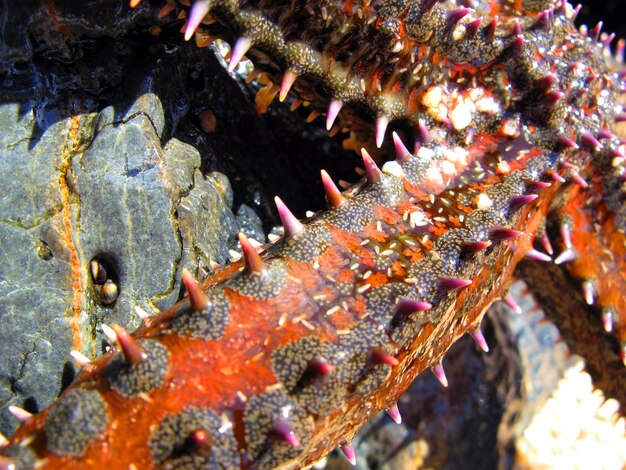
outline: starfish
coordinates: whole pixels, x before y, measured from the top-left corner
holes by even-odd
[[[618,339],[622,363],[626,358],[623,290],[625,266],[623,185],[626,162],[623,143],[615,134],[624,114],[618,99],[623,87],[622,77],[604,63],[610,41],[598,28],[581,32],[572,25],[578,11],[565,2],[483,3],[473,9],[451,2],[251,2],[197,0],[190,7],[183,35],[204,44],[219,36],[233,43],[228,69],[233,71],[246,54],[271,84],[256,97],[261,110],[276,96],[308,103],[317,115],[326,113],[326,129],[349,128],[347,144],[362,153],[363,181],[342,192],[327,172],[321,174],[329,207],[301,222],[279,198],[275,203],[284,228],[284,237],[260,249],[240,234],[241,260],[217,270],[201,286],[188,271],[182,274],[188,297],[160,315],[142,318],[143,325],[131,335],[118,324],[104,330],[116,350],[93,362],[76,354],[84,369],[58,401],[37,416],[13,409],[25,423],[4,449],[6,465],[86,466],[296,468],[312,464],[337,445],[352,462],[351,439],[362,423],[383,408],[398,420],[396,401],[419,373],[430,368],[445,387],[448,383],[441,362],[448,348],[464,334],[471,334],[483,350],[487,348],[479,326],[486,309],[499,298],[516,307],[505,291],[521,259],[564,265],[580,282],[585,303],[600,306],[604,329]],[[134,422],[132,432],[121,435],[117,424]],[[177,5],[169,2],[161,12],[168,15]],[[585,334],[572,330],[580,343]]]

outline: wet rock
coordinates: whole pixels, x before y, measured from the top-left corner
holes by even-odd
[[[0,361],[0,395],[3,405],[17,404],[33,411],[45,407],[71,378],[73,369],[66,364],[71,349],[78,349],[92,357],[101,352],[99,323],[119,323],[131,329],[139,322],[132,310],[137,304],[150,312],[169,307],[181,296],[180,271],[183,267],[208,269],[208,260],[223,257],[227,251],[224,240],[236,234],[239,225],[223,197],[225,184],[222,177],[220,188],[199,172],[201,156],[190,146],[172,138],[163,149],[159,136],[164,126],[162,107],[156,95],[144,95],[120,115],[112,106],[97,114],[80,114],[51,125],[39,139],[29,138],[34,118],[32,112],[21,113],[18,105],[0,106],[0,123],[5,131],[0,142],[0,176],[6,183],[8,197],[3,199],[0,245],[7,263],[2,264],[0,275]],[[3,408],[0,416],[2,432],[10,434],[17,423]]]
[[[22,113],[18,104],[0,106],[0,125],[3,130],[0,140],[0,176],[4,185],[2,201],[0,232],[0,248],[3,261],[0,265],[0,399],[1,405],[20,404],[32,411],[47,404],[59,392],[64,365],[73,343],[72,334],[67,318],[73,311],[72,274],[71,254],[64,240],[64,222],[72,223],[77,220],[71,210],[64,213],[62,196],[59,190],[64,142],[63,136],[68,132],[69,122],[60,122],[38,141],[30,140],[34,119],[32,112]],[[0,431],[11,433],[17,421],[3,409],[0,415]],[[46,397],[41,404],[35,397]]]
[[[5,262],[0,268],[0,432],[11,435],[18,422],[6,412],[7,405],[20,405],[33,412],[44,408],[72,380],[76,369],[68,360],[70,349],[78,349],[91,358],[100,355],[105,344],[98,325],[119,323],[132,330],[138,321],[132,310],[137,304],[151,313],[169,307],[184,294],[179,279],[181,267],[189,267],[201,278],[207,276],[211,259],[223,264],[229,257],[228,249],[237,249],[236,233],[242,228],[250,235],[263,241],[263,230],[277,223],[272,197],[280,193],[285,199],[306,201],[310,192],[301,189],[315,184],[320,204],[324,195],[315,169],[297,170],[298,165],[315,165],[321,147],[340,149],[340,140],[329,146],[324,129],[310,131],[304,116],[291,115],[286,105],[270,114],[290,122],[288,126],[270,125],[257,112],[242,81],[233,81],[210,51],[183,41],[175,14],[164,20],[160,36],[150,34],[158,8],[146,4],[132,12],[125,3],[91,2],[80,4],[58,0],[54,16],[39,1],[10,6],[11,21],[0,26],[12,38],[0,54],[0,126],[0,176],[3,180],[0,239]],[[202,133],[201,118],[208,108],[216,115],[216,132]],[[280,171],[286,164],[294,177],[281,178]],[[231,211],[233,203],[240,210],[235,217]],[[312,144],[322,134],[325,143]],[[214,170],[228,171],[228,178]],[[239,138],[244,129],[248,138]]]
[[[246,234],[247,236],[255,239],[261,243],[265,243],[265,236],[260,219],[253,209],[245,204],[241,204],[236,215],[238,221],[242,229]]]
[[[417,437],[410,427],[399,425],[388,418],[385,413],[381,413],[364,425],[352,443],[357,455],[357,463],[354,467],[343,457],[339,451],[335,451],[327,457],[326,465],[322,468],[329,470],[347,470],[352,469],[365,470],[369,469],[386,470],[413,469],[422,468],[424,463],[424,457],[427,453],[427,445]]]
[[[124,74],[124,54],[119,54],[125,46],[121,40],[118,44],[116,39],[124,36],[132,28],[142,27],[147,28],[155,22],[154,12],[149,8],[131,9],[126,2],[103,2],[96,0],[77,2],[69,0],[58,0],[47,2],[36,0],[17,1],[3,4],[3,20],[0,26],[2,45],[0,52],[0,99],[4,102],[15,99],[37,101],[39,111],[43,111],[46,106],[68,96],[68,92],[88,95],[92,98],[121,79]],[[42,119],[56,119],[52,116],[42,116]],[[45,96],[47,103],[41,101]]]
[[[210,262],[214,261],[220,264],[225,263],[230,257],[228,251],[232,244],[226,244],[225,240],[234,240],[240,229],[240,225],[223,196],[231,192],[229,184],[225,193],[223,190],[224,184],[229,182],[223,179],[223,175],[215,172],[205,178],[197,168],[194,173],[194,187],[187,195],[182,198],[177,208],[179,225],[181,232],[183,247],[183,256],[180,265],[197,269],[197,277],[203,279],[211,272]],[[216,186],[216,181],[220,181],[221,187]],[[178,145],[189,146],[176,141]]]

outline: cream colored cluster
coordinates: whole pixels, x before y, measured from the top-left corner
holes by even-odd
[[[481,87],[475,87],[464,90],[456,89],[449,90],[443,85],[437,85],[429,87],[421,97],[421,102],[426,108],[430,116],[436,121],[440,123],[450,122],[453,128],[458,131],[465,129],[471,124],[476,113],[483,113],[491,116],[502,112],[502,108],[494,96]]]

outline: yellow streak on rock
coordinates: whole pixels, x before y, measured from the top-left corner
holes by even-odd
[[[80,328],[80,316],[84,300],[85,290],[82,281],[80,259],[74,239],[74,228],[72,224],[72,213],[70,196],[71,192],[67,179],[67,173],[70,168],[73,155],[78,144],[78,136],[80,125],[80,116],[73,116],[70,120],[70,128],[64,146],[62,150],[59,180],[59,188],[62,204],[62,216],[64,232],[63,238],[70,257],[73,299],[72,300],[72,317],[70,320],[70,326],[72,330],[73,340],[73,349],[81,352],[83,345],[83,340]]]

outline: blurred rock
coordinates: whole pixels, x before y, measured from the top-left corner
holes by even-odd
[[[623,469],[626,462],[626,423],[620,412],[620,403],[612,398],[607,398],[603,391],[594,387],[590,376],[585,370],[585,363],[581,357],[571,352],[554,324],[546,318],[544,310],[540,308],[523,283],[515,283],[511,289],[518,299],[524,314],[508,317],[512,335],[516,337],[524,372],[520,400],[516,401],[517,415],[515,420],[503,423],[500,429],[500,439],[510,439],[515,448],[515,462],[510,466],[518,470],[539,468]]]

